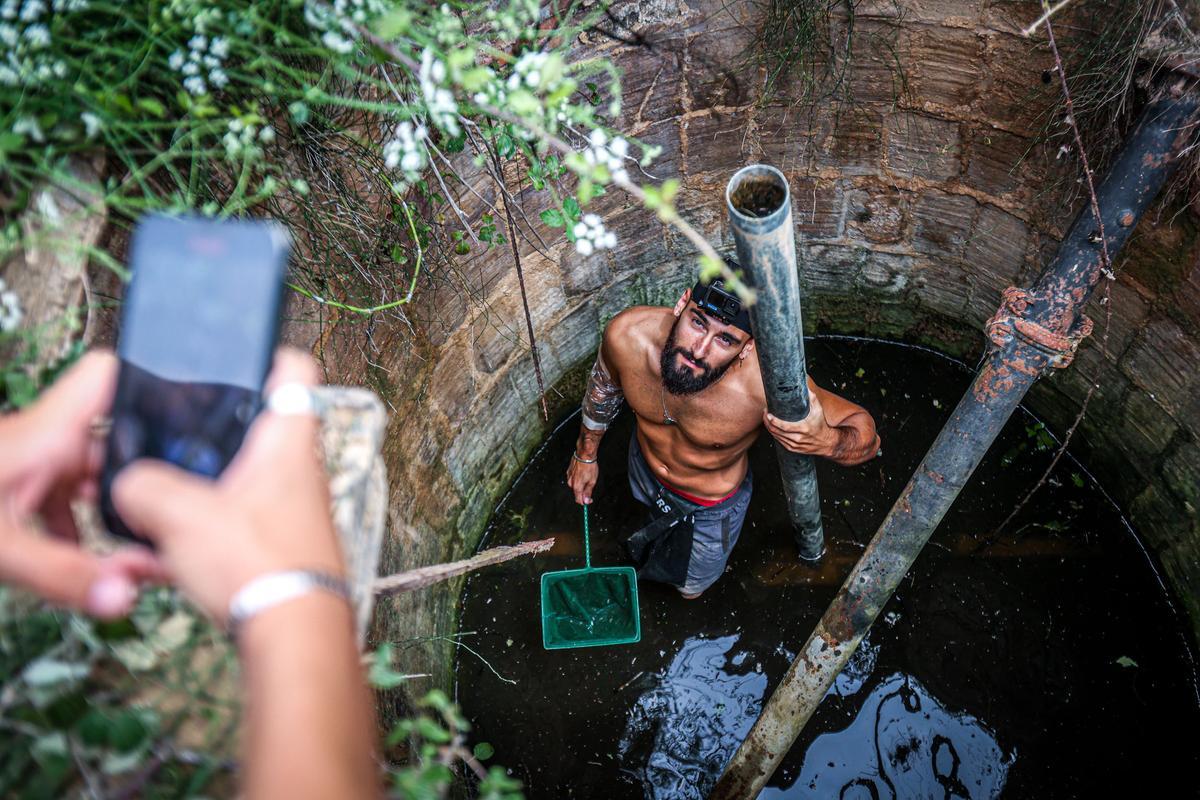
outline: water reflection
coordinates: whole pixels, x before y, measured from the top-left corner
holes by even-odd
[[[768,681],[759,662],[747,651],[732,652],[740,634],[716,638],[694,637],[686,640],[654,687],[642,694],[628,715],[626,727],[618,745],[623,770],[641,783],[646,797],[655,800],[701,800],[707,796],[723,768],[759,714]]]
[[[888,800],[908,798],[994,798],[1000,794],[1016,753],[1006,755],[983,723],[969,714],[950,712],[917,681],[901,672],[886,678],[870,693],[852,724],[844,730],[819,736],[808,748],[798,780],[788,789],[766,789],[759,799],[840,798],[844,800]]]

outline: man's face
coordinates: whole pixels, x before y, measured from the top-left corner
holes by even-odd
[[[661,353],[660,365],[665,389],[673,395],[686,395],[698,393],[719,380],[741,352],[749,338],[748,334],[733,325],[727,325],[701,311],[694,303],[689,302],[674,323]]]

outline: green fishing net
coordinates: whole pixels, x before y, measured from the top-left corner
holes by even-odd
[[[631,567],[605,567],[595,568],[591,567],[587,509],[584,505],[584,540],[585,568],[545,573],[541,581],[541,605],[543,642],[545,649],[553,649],[633,643],[640,639],[640,621],[635,570]]]

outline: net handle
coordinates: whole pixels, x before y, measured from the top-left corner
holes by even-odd
[[[590,542],[588,516],[588,504],[583,504],[583,522],[584,542],[585,568],[591,569],[590,554]]]

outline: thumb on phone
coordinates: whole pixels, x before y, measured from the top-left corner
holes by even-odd
[[[129,465],[118,474],[113,484],[113,501],[120,516],[133,531],[151,542],[160,545],[194,527],[213,509],[216,491],[212,483],[166,462],[143,459]]]

